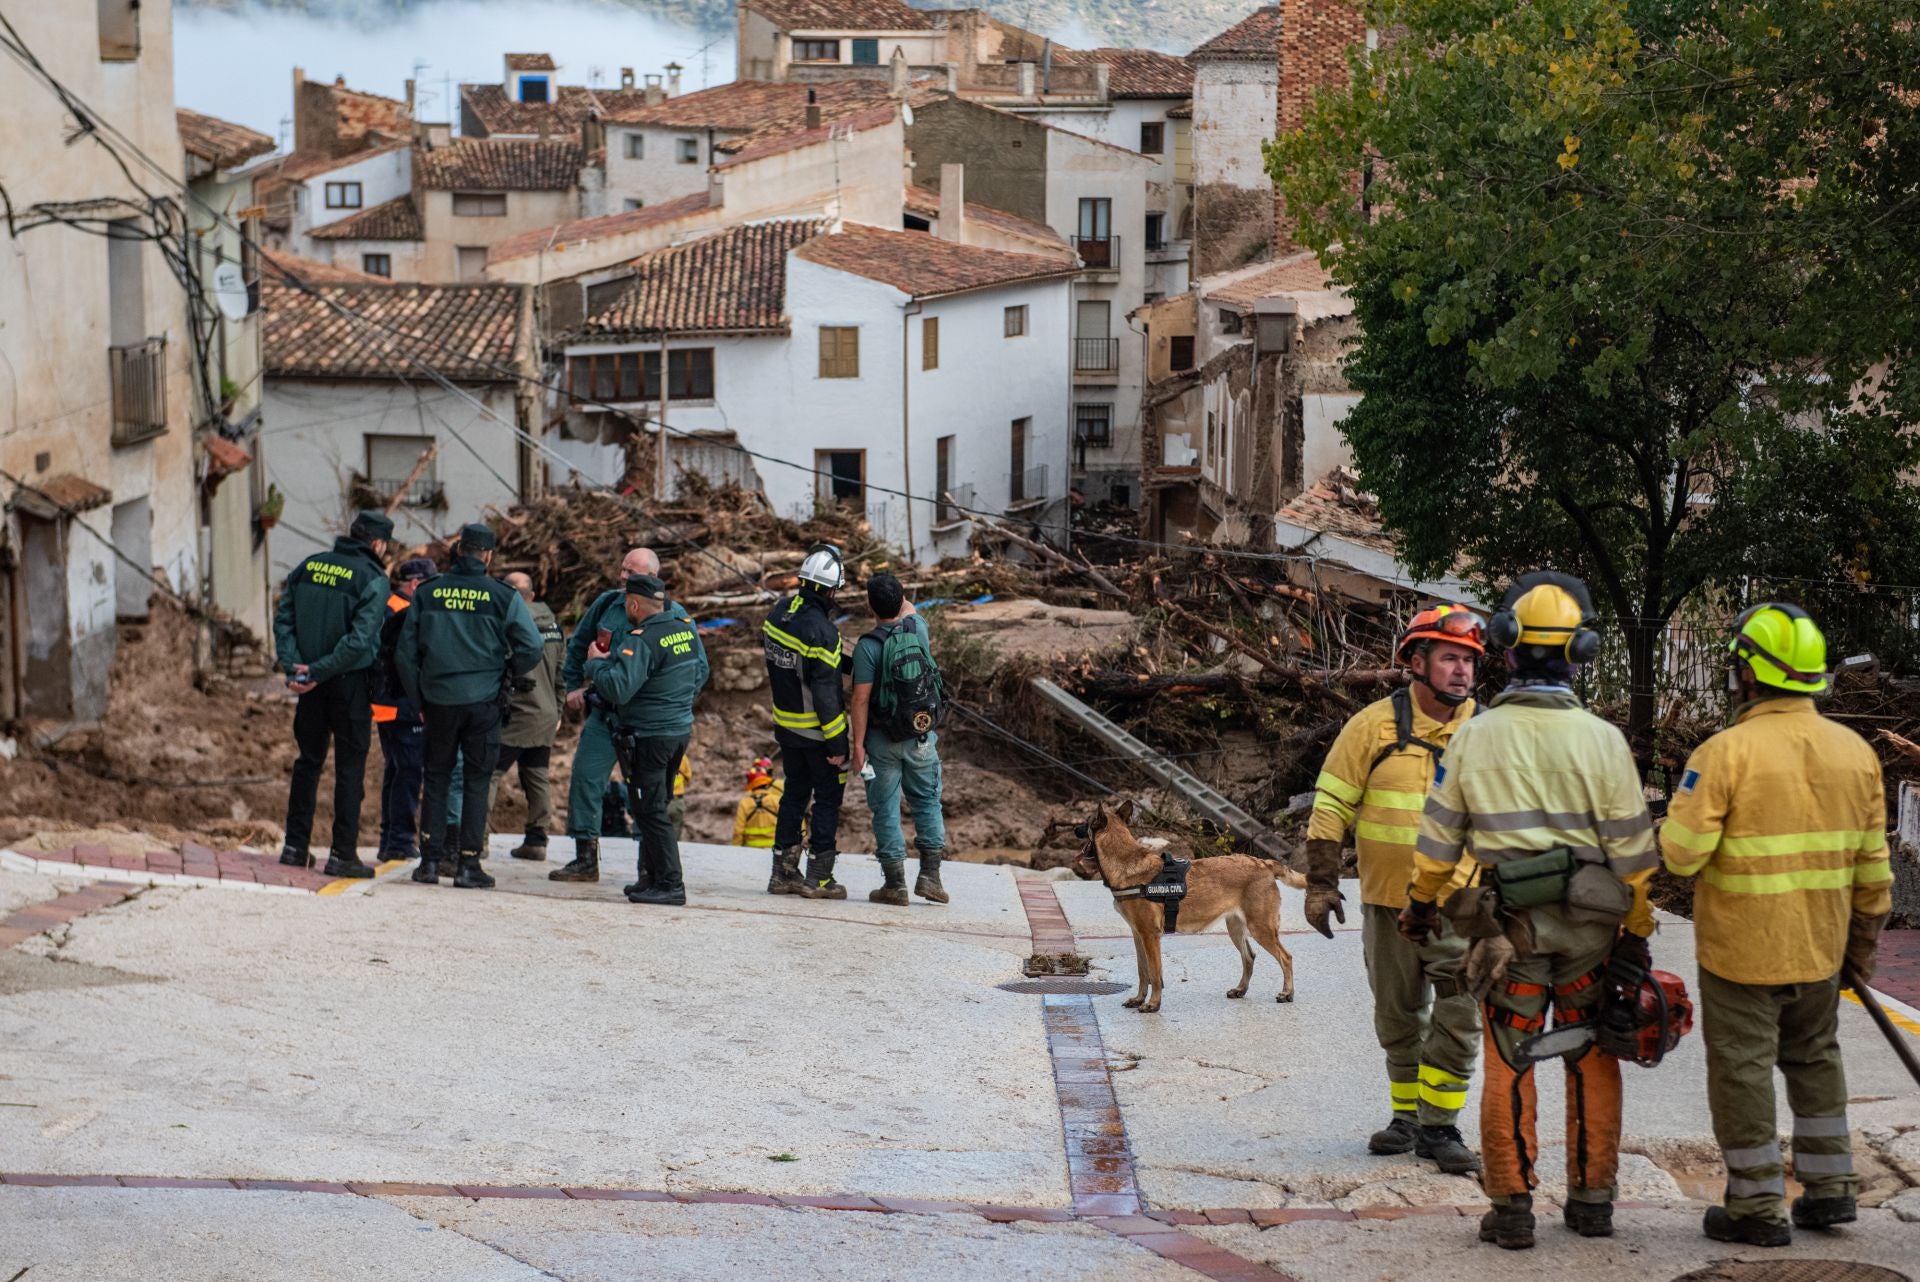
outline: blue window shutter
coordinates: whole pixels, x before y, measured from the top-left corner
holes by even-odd
[[[856,65],[878,65],[879,61],[878,39],[853,39],[852,44],[852,63]]]

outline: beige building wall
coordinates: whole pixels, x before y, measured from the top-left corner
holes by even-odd
[[[578,191],[512,191],[505,193],[507,213],[503,216],[456,216],[453,212],[453,191],[423,189],[417,193],[426,237],[419,258],[419,279],[433,284],[484,279],[484,253],[468,255],[469,267],[463,273],[461,248],[482,251],[513,235],[565,222],[580,217]]]
[[[154,244],[139,239],[104,240],[56,223],[23,230],[0,255],[0,469],[18,480],[101,501],[83,513],[36,518],[26,511],[36,502],[12,481],[0,481],[7,505],[0,533],[10,553],[0,576],[0,719],[90,720],[104,713],[117,613],[143,613],[150,586],[110,552],[104,540],[119,542],[138,567],[152,567],[178,591],[197,590],[195,498],[185,295]],[[20,37],[47,68],[171,175],[185,173],[172,100],[171,0],[145,0],[138,8],[89,0],[42,0],[9,8]],[[147,202],[103,147],[89,138],[68,144],[73,122],[60,101],[13,59],[0,60],[0,156],[16,223],[31,226],[39,204],[115,197],[131,202],[124,211],[131,220]],[[158,388],[165,396],[164,431],[133,444],[112,444],[115,410],[109,348],[160,339]],[[154,193],[168,194],[166,181],[152,175]]]

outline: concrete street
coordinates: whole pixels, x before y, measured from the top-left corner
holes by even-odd
[[[1171,942],[1163,1012],[1140,1017],[1112,996],[1045,998],[995,987],[1018,978],[1033,939],[1013,868],[948,865],[952,905],[886,909],[864,901],[880,875],[870,858],[842,859],[845,904],[766,897],[764,856],[720,847],[687,846],[689,909],[644,909],[622,900],[631,843],[610,841],[601,885],[556,886],[543,865],[505,859],[505,837],[488,866],[502,886],[490,894],[414,886],[402,868],[328,896],[164,885],[53,926],[0,954],[0,1279],[217,1278],[710,1278],[766,1272],[797,1278],[1356,1278],[1428,1276],[1436,1246],[1457,1271],[1497,1279],[1551,1264],[1578,1277],[1668,1277],[1736,1253],[1698,1238],[1698,1197],[1718,1190],[1697,1033],[1659,1070],[1628,1069],[1627,1138],[1619,1237],[1573,1244],[1547,1214],[1533,1260],[1473,1243],[1477,1183],[1363,1151],[1387,1111],[1355,930],[1324,941],[1298,921],[1298,892],[1285,892],[1298,998],[1279,1006],[1280,970],[1262,954],[1248,999],[1227,1001],[1238,960],[1223,932]],[[1842,1007],[1859,1163],[1877,1207],[1845,1233],[1801,1236],[1793,1254],[1911,1266],[1920,1250],[1920,1094],[1857,1006]],[[1097,979],[1133,980],[1132,947],[1098,884],[1049,882]],[[0,913],[49,914],[77,879],[0,871]],[[1655,942],[1656,960],[1692,979],[1690,928],[1669,921]],[[1559,1132],[1558,1073],[1542,1073],[1542,1139]],[[1093,1047],[1056,1020],[1086,1007],[1098,1023]],[[1558,1155],[1541,1160],[1551,1198]]]

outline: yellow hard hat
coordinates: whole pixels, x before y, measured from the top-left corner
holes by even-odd
[[[1831,686],[1831,674],[1826,671],[1827,647],[1825,637],[1813,619],[1799,607],[1783,603],[1764,603],[1749,609],[1734,622],[1729,650],[1737,663],[1746,663],[1758,684],[1786,691],[1815,695],[1825,693]]]
[[[1553,571],[1537,571],[1519,577],[1509,589],[1502,607],[1489,623],[1489,640],[1500,649],[1512,649],[1519,646],[1537,646],[1562,652],[1569,661],[1578,664],[1590,663],[1597,656],[1600,646],[1590,594],[1580,579]]]

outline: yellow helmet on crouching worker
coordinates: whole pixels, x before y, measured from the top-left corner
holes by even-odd
[[[1534,646],[1557,652],[1572,664],[1587,664],[1597,657],[1601,643],[1591,596],[1585,584],[1576,577],[1545,569],[1520,576],[1509,588],[1501,608],[1488,623],[1488,637],[1494,646],[1509,650],[1524,646]]]
[[[1736,673],[1743,665],[1761,686],[1800,694],[1819,695],[1831,688],[1832,676],[1826,671],[1827,645],[1821,629],[1804,610],[1789,604],[1768,602],[1751,607],[1734,622],[1729,647]]]

